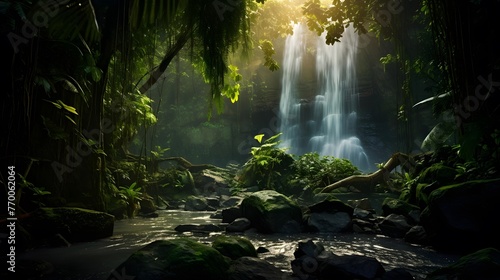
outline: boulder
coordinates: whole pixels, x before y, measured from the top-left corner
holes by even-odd
[[[499,279],[500,263],[500,251],[493,248],[485,248],[460,258],[456,263],[446,267],[438,269],[427,276],[426,280],[456,279]]]
[[[297,203],[289,198],[275,191],[269,190],[264,190],[252,194],[244,199],[241,204],[242,215],[247,218],[252,222],[252,226],[261,232],[266,233],[290,233],[300,231],[300,225],[302,221],[302,213],[301,209]]]
[[[325,233],[327,232],[332,233],[347,232],[352,230],[351,218],[348,213],[344,212],[330,213],[324,212],[319,213],[311,213],[308,219],[307,224],[309,229],[314,232],[321,232]]]
[[[297,248],[294,252],[294,256],[295,258],[299,258],[303,256],[307,256],[312,258],[316,258],[322,253],[325,251],[324,245],[322,243],[318,242],[315,243],[310,239],[307,240],[299,242]]]
[[[238,196],[231,196],[231,197],[224,198],[221,204],[224,207],[233,207],[237,206],[242,202],[243,198]]]
[[[251,221],[246,218],[237,218],[226,227],[226,231],[229,232],[243,232],[247,230],[251,227]]]
[[[442,186],[452,184],[457,174],[457,172],[455,169],[445,165],[442,163],[435,163],[423,171],[420,175],[419,179],[419,183],[431,183],[436,182]]]
[[[76,242],[89,241],[112,236],[114,225],[114,216],[106,213],[87,209],[66,207],[50,208],[43,207],[38,209],[28,218],[23,221],[23,225],[28,232],[42,238],[51,238],[58,233],[65,239],[70,242]]]
[[[353,213],[353,217],[356,218],[364,220],[369,220],[374,218],[374,215],[372,211],[370,211],[363,209],[359,208],[355,208]]]
[[[329,251],[325,251],[321,244],[317,245],[310,241],[299,243],[299,248],[294,252],[295,258],[291,263],[293,274],[300,279],[379,279],[384,275],[385,270],[379,261],[374,258],[358,255],[348,255],[338,256]]]
[[[354,208],[362,209],[368,211],[374,211],[374,209],[368,198],[364,198],[362,199],[353,200],[349,200],[348,199],[347,204]]]
[[[108,280],[121,279],[148,280],[161,280],[165,279],[176,280],[189,280],[193,279],[216,280],[227,279],[227,271],[229,268],[229,264],[226,258],[218,251],[211,247],[187,238],[181,238],[170,240],[158,240],[153,242],[132,254],[129,258],[115,269],[108,278]]]
[[[333,197],[330,197],[322,201],[312,205],[308,207],[310,212],[313,213],[318,213],[325,212],[330,213],[343,212],[347,213],[352,217],[354,209],[354,208],[345,203],[340,200]]]
[[[395,238],[403,238],[406,234],[411,228],[406,219],[404,215],[391,214],[384,218],[378,225],[382,233],[387,236]]]
[[[107,212],[115,217],[115,219],[120,220],[125,218],[127,214],[127,204],[125,200],[118,197],[111,197],[108,204],[107,211]]]
[[[140,213],[147,214],[155,212],[157,209],[157,208],[153,200],[153,198],[149,197],[148,198],[144,198],[141,200],[140,201]]]
[[[192,196],[190,196],[188,197],[187,198],[184,206],[184,210],[189,211],[205,211],[209,209],[209,207],[208,203],[206,199],[202,197]]]
[[[240,208],[241,207],[230,207],[228,208],[222,209],[221,216],[222,214],[222,222],[225,223],[230,223],[234,221],[236,219],[242,217],[242,212]]]
[[[214,209],[219,208],[220,206],[220,199],[216,197],[207,197],[206,199],[205,197],[208,206]]]
[[[409,218],[411,213],[415,213],[415,211],[420,211],[420,208],[417,206],[398,199],[388,197],[383,201],[382,206],[382,211],[384,216],[389,216],[387,215],[393,214],[402,215]]]
[[[405,242],[416,244],[424,245],[428,245],[429,241],[429,239],[424,227],[417,225],[418,226],[414,226],[405,234],[404,238]]]
[[[318,271],[319,279],[376,279],[381,277],[385,274],[385,270],[380,262],[375,258],[357,255],[346,255],[340,256],[334,255],[319,264]]]
[[[255,248],[251,242],[247,239],[242,237],[233,236],[229,236],[219,235],[213,242],[211,246],[225,256],[230,258],[234,260],[246,256],[253,257],[257,257],[257,253]]]
[[[500,211],[498,204],[500,200],[500,179],[492,180],[480,180],[472,181],[441,187],[432,192],[429,197],[429,203],[422,213],[420,218],[421,222],[429,236],[431,245],[439,249],[464,253],[469,253],[484,248],[489,247],[500,248],[500,241],[498,234]]]

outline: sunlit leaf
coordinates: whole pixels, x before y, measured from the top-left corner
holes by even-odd
[[[259,134],[255,136],[254,135],[254,139],[258,141],[260,144],[262,140],[265,135],[266,134]]]

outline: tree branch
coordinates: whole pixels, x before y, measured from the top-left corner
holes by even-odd
[[[407,169],[412,170],[415,168],[416,164],[412,157],[408,155],[401,153],[394,153],[391,157],[383,167],[369,175],[354,175],[343,179],[332,184],[327,186],[320,191],[323,193],[330,192],[337,188],[344,187],[348,187],[352,186],[356,188],[364,189],[368,189],[374,186],[379,183],[387,182],[389,178],[389,173],[395,168],[400,165],[401,165]]]

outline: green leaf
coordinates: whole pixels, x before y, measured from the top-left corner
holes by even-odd
[[[258,141],[260,144],[262,140],[265,135],[266,134],[259,134],[255,136],[254,135],[254,139]]]

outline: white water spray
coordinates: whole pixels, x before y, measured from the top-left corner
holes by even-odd
[[[307,27],[297,23],[294,27],[294,33],[286,39],[283,64],[282,90],[280,104],[280,131],[283,133],[281,137],[282,142],[281,146],[289,148],[290,153],[299,155],[309,152],[316,152],[323,156],[328,155],[348,159],[361,170],[369,170],[369,162],[360,140],[356,136],[356,131],[358,96],[356,89],[356,57],[358,37],[351,28],[347,28],[339,42],[332,45],[325,44],[325,35],[318,37],[315,47],[316,51],[315,67],[316,71],[317,94],[313,100],[301,99],[298,82],[301,74],[303,61],[306,55],[306,41]]]

